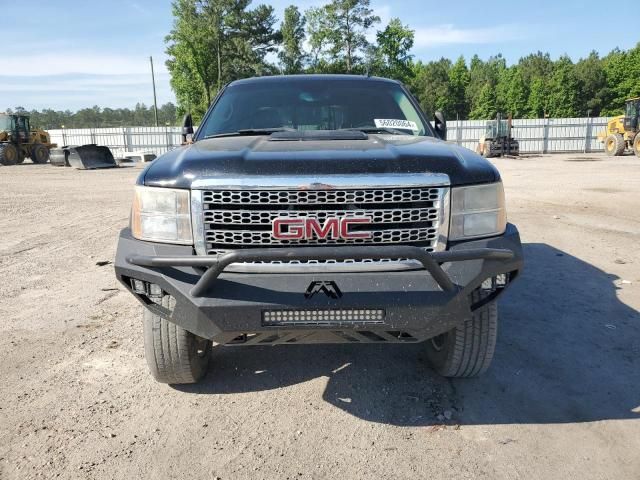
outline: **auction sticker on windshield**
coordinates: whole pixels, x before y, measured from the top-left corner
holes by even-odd
[[[387,128],[402,129],[406,129],[414,131],[420,131],[416,123],[412,121],[407,120],[391,119],[374,119],[375,125],[378,128]]]

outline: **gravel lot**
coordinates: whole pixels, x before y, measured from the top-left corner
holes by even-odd
[[[480,379],[448,381],[430,371],[420,345],[390,346],[365,345],[253,347],[249,349],[220,348],[215,351],[210,374],[202,385],[177,389],[153,382],[144,363],[140,319],[142,309],[115,280],[112,265],[98,266],[96,262],[113,260],[118,230],[127,224],[136,167],[93,172],[29,164],[0,168],[0,346],[2,365],[0,392],[0,478],[187,478],[336,478],[639,479],[640,466],[640,159],[630,156],[619,158],[577,154],[495,160],[505,180],[510,220],[519,225],[525,247],[526,272],[500,302],[502,321],[497,354],[492,369]]]

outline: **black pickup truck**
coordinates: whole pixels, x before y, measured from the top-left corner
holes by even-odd
[[[476,153],[446,141],[446,124],[442,115],[436,112],[433,128],[406,87],[396,81],[359,76],[313,75],[245,79],[228,84],[217,96],[190,143],[154,160],[137,179],[130,226],[121,231],[115,264],[117,277],[145,307],[143,323],[146,360],[156,380],[173,384],[196,382],[205,375],[212,347],[328,343],[422,343],[434,368],[447,377],[477,376],[488,368],[495,350],[498,318],[496,298],[516,277],[524,264],[517,227],[507,223],[503,188],[498,170]],[[187,118],[183,134],[194,133]]]

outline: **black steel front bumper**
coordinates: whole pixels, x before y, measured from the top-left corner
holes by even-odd
[[[420,248],[405,246],[365,247],[324,247],[245,249],[219,257],[196,256],[191,247],[149,243],[133,239],[129,229],[121,231],[115,263],[116,276],[147,308],[197,335],[225,344],[243,344],[384,341],[421,341],[442,333],[470,318],[472,311],[481,305],[472,303],[471,294],[487,280],[503,275],[510,283],[523,267],[522,249],[517,229],[511,223],[503,236],[454,244],[445,252],[427,253]],[[226,272],[225,267],[236,262],[251,261],[329,259],[388,258],[406,258],[418,260],[424,266],[423,270],[388,272],[264,274]],[[326,326],[270,326],[265,320],[265,313],[276,311],[359,311],[372,309],[384,312],[384,321],[379,324],[348,322]],[[170,310],[160,305],[147,295],[133,293],[132,279],[141,280],[158,286],[175,299]],[[342,295],[304,295],[313,282],[332,282]],[[504,289],[493,282],[493,288],[485,291],[483,303],[496,297]]]

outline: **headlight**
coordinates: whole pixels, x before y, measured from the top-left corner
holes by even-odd
[[[450,241],[499,235],[505,232],[506,224],[506,215],[504,191],[502,183],[498,182],[488,185],[484,185],[452,188]]]
[[[136,186],[131,219],[133,236],[138,239],[163,243],[185,244],[189,245],[193,244],[190,209],[190,190],[182,190],[163,188]]]

